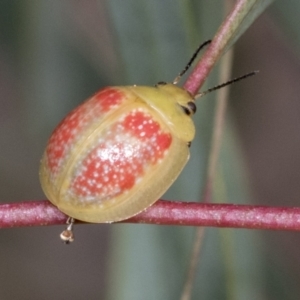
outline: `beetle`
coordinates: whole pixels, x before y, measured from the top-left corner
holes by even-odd
[[[61,238],[68,242],[73,240],[72,229],[73,219],[94,223],[109,223],[127,219],[141,212],[158,200],[172,184],[179,175],[189,159],[189,148],[195,134],[195,129],[191,116],[196,112],[195,97],[184,89],[176,85],[180,78],[188,69],[201,49],[211,41],[208,41],[200,45],[186,67],[172,83],[159,82],[155,87],[143,86],[125,86],[107,87],[102,89],[72,111],[63,119],[53,132],[49,140],[43,155],[40,166],[40,180],[42,188],[49,200],[63,212],[71,217],[67,230],[63,232]],[[208,90],[213,90],[253,74],[253,72]]]

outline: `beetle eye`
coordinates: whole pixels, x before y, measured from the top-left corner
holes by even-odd
[[[196,113],[197,108],[195,103],[191,101],[187,103],[188,106],[190,110],[194,113]]]
[[[189,116],[195,113],[196,111],[196,106],[194,102],[191,101],[187,103],[186,106],[181,106],[181,107],[185,113]]]

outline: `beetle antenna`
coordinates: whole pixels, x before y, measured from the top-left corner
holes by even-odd
[[[180,81],[181,77],[185,74],[192,64],[198,55],[202,48],[203,48],[210,43],[211,43],[211,40],[208,40],[201,44],[200,44],[193,55],[190,60],[185,67],[174,80],[173,83],[175,85]]]
[[[255,75],[260,71],[257,70],[252,72],[251,72],[242,76],[232,79],[226,82],[211,88],[203,92],[201,92],[195,95],[195,98],[199,98],[213,91],[217,90],[226,86],[234,83],[249,77]]]

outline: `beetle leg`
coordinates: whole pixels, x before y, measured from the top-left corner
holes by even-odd
[[[68,225],[66,229],[60,235],[61,240],[65,242],[65,244],[68,244],[74,241],[74,239],[73,226],[75,221],[74,218],[70,217],[68,217],[66,224]]]

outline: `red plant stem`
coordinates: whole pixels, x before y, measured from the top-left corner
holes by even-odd
[[[145,211],[136,216],[121,222],[163,225],[200,226],[223,227],[257,229],[286,230],[300,230],[300,208],[294,207],[277,207],[225,204],[208,204],[192,202],[180,202],[160,200]],[[52,225],[63,224],[67,221],[67,217],[48,201],[32,201],[22,203],[4,204],[0,205],[0,228]]]
[[[208,48],[205,52],[201,59],[191,73],[188,78],[183,87],[187,90],[193,95],[195,95],[203,84],[205,80],[224,51],[224,48],[228,42],[231,37],[230,33],[233,31],[240,17],[242,11],[245,5],[245,1],[237,1],[233,9],[220,27],[217,33]]]

